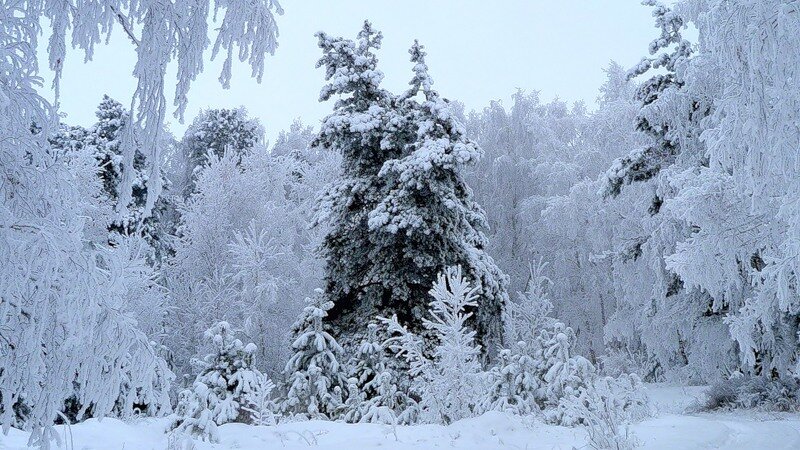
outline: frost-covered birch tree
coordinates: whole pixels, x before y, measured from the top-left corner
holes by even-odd
[[[264,371],[274,378],[283,368],[290,355],[288,336],[292,323],[303,307],[302,295],[311,293],[322,277],[322,264],[313,252],[322,239],[325,228],[307,229],[316,193],[338,174],[339,155],[309,149],[306,141],[288,154],[276,156],[260,144],[243,155],[233,151],[221,155],[210,154],[207,162],[195,173],[195,189],[182,209],[180,232],[175,253],[164,270],[167,285],[172,292],[175,309],[169,317],[170,337],[176,357],[176,372],[191,373],[188,363],[192,355],[202,350],[203,343],[194,338],[220,318],[241,325],[243,335],[258,346],[257,357]]]
[[[162,188],[159,172],[159,141],[167,108],[164,90],[166,66],[174,58],[178,66],[178,84],[174,101],[178,117],[186,109],[189,86],[203,67],[203,52],[208,45],[210,2],[106,1],[85,4],[66,1],[33,0],[0,3],[0,171],[3,175],[0,184],[0,257],[4,262],[0,268],[0,419],[6,432],[20,402],[28,405],[25,426],[32,430],[31,443],[47,448],[57,436],[51,426],[66,398],[73,394],[78,383],[82,403],[101,416],[113,409],[124,383],[169,410],[168,387],[157,374],[169,372],[124,306],[138,275],[129,271],[125,252],[106,247],[89,245],[84,237],[86,199],[76,185],[77,179],[50,151],[48,139],[57,127],[57,110],[36,92],[42,85],[37,57],[42,19],[48,19],[48,65],[55,73],[56,100],[66,55],[67,30],[71,29],[71,43],[91,59],[95,46],[118,25],[136,46],[138,61],[133,70],[137,85],[131,104],[133,126],[128,127],[121,143],[124,165],[131,168],[137,149],[148,159],[145,216],[149,215]],[[227,55],[221,79],[224,86],[229,83],[234,54],[250,63],[256,78],[262,75],[265,55],[276,49],[274,12],[282,12],[276,1],[248,2],[233,0],[214,4],[222,13],[213,53]],[[126,171],[116,212],[124,217],[132,195],[133,171]]]
[[[698,91],[703,90],[714,98],[714,107],[701,136],[706,148],[707,164],[697,173],[675,177],[681,192],[668,207],[693,226],[692,236],[680,245],[666,260],[667,267],[679,274],[686,284],[702,289],[714,300],[713,306],[726,314],[725,322],[737,346],[742,371],[750,374],[786,378],[798,375],[800,356],[797,350],[800,310],[797,295],[799,209],[796,204],[799,190],[797,167],[800,132],[797,109],[798,97],[800,10],[794,2],[772,0],[759,2],[685,1],[675,8],[697,27],[700,36],[699,55],[687,68],[687,87]]]
[[[794,239],[797,129],[795,117],[798,13],[792,2],[775,1],[761,2],[683,1],[670,8],[649,0],[662,35],[650,45],[653,56],[634,68],[633,75],[643,74],[651,68],[665,67],[667,74],[657,74],[643,84],[639,95],[643,105],[636,123],[651,143],[614,163],[607,179],[607,192],[613,195],[642,181],[654,193],[647,213],[619,248],[614,275],[619,294],[618,308],[607,329],[607,337],[647,353],[661,375],[703,380],[725,377],[733,372],[783,378],[797,372],[798,355],[796,350],[798,309],[794,300]],[[680,34],[689,22],[698,28],[698,45],[692,47]]]

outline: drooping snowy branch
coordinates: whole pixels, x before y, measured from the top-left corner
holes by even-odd
[[[50,68],[55,72],[54,86],[58,97],[59,85],[66,57],[67,29],[72,28],[71,41],[73,47],[83,50],[86,60],[92,60],[95,46],[102,42],[102,36],[109,37],[115,25],[120,25],[136,47],[137,61],[132,73],[138,82],[130,106],[134,119],[123,142],[124,164],[129,166],[137,149],[149,159],[148,181],[148,199],[144,209],[147,216],[161,192],[161,179],[159,175],[160,139],[167,110],[164,92],[166,71],[169,64],[177,64],[177,84],[173,103],[176,107],[174,115],[182,121],[186,107],[191,83],[203,69],[203,51],[209,47],[208,24],[211,0],[178,0],[171,2],[156,0],[127,1],[123,0],[106,0],[99,2],[32,0],[20,8],[32,29],[38,28],[38,16],[47,17],[51,22],[48,50]],[[284,12],[277,0],[218,0],[214,2],[214,19],[220,14],[220,22],[211,57],[224,53],[225,59],[219,80],[224,88],[229,88],[234,55],[250,65],[254,77],[260,82],[264,73],[265,55],[274,53],[277,48],[277,24],[274,16]],[[125,176],[118,212],[124,217],[130,199],[132,178]],[[29,42],[36,48],[36,35]]]

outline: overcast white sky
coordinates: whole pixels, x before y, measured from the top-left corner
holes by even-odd
[[[386,75],[385,87],[395,91],[403,90],[412,73],[407,51],[415,38],[426,46],[428,64],[437,89],[446,97],[463,102],[468,109],[481,109],[491,100],[503,100],[507,105],[515,89],[540,90],[543,99],[548,100],[557,96],[568,101],[583,100],[591,107],[604,76],[602,71],[612,59],[629,68],[645,54],[648,44],[656,35],[649,7],[640,6],[640,0],[405,0],[282,0],[285,14],[279,17],[280,45],[276,55],[267,59],[266,73],[261,85],[249,78],[250,69],[244,64],[235,65],[231,89],[223,90],[217,81],[222,61],[206,64],[205,71],[193,85],[186,117],[187,124],[203,108],[244,106],[264,124],[270,140],[297,118],[315,126],[332,105],[318,102],[318,94],[323,81],[323,70],[314,68],[319,52],[313,34],[318,30],[354,38],[364,19],[369,19],[384,35],[379,66]],[[93,61],[84,64],[82,55],[74,51],[67,57],[62,84],[61,109],[68,123],[86,125],[93,123],[95,108],[105,92],[128,106],[135,84],[131,74],[135,56],[133,48],[122,34],[113,34],[110,45],[97,48]],[[172,119],[169,127],[179,138],[187,126]],[[172,70],[167,81],[171,91],[175,78]],[[45,71],[43,75],[50,85],[51,74]]]

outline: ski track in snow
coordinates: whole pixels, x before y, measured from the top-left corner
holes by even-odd
[[[457,422],[449,426],[423,425],[409,427],[366,424],[356,425],[322,421],[293,422],[271,427],[227,424],[220,427],[221,442],[217,444],[195,441],[196,450],[297,449],[409,449],[450,448],[478,450],[500,448],[538,450],[575,449],[589,449],[586,432],[581,427],[571,428],[543,424],[532,419],[491,412],[478,417]],[[646,387],[657,412],[655,417],[634,425],[633,429],[642,449],[756,449],[767,448],[771,450],[800,449],[800,414],[741,411],[691,414],[683,412],[702,396],[703,387],[659,385],[651,385]],[[129,422],[107,418],[100,421],[92,419],[70,427],[71,431],[62,426],[57,427],[68,448],[78,450],[162,450],[168,448],[168,439],[164,431],[169,419],[141,419]],[[0,434],[0,450],[25,449],[28,434],[12,428],[7,436]]]

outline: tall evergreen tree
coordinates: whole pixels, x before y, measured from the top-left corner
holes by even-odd
[[[449,265],[462,265],[479,290],[474,323],[483,347],[492,351],[501,339],[501,314],[506,296],[506,278],[484,251],[486,220],[463,177],[463,168],[480,157],[480,148],[465,136],[464,128],[454,118],[446,101],[432,90],[422,46],[416,44],[411,50],[415,73],[410,90],[397,97],[380,88],[381,74],[376,68],[377,60],[372,50],[380,46],[381,35],[366,22],[356,42],[320,34],[320,46],[325,54],[318,64],[327,68],[326,78],[330,81],[322,90],[321,99],[326,100],[336,93],[346,96],[336,102],[334,113],[325,120],[316,142],[320,147],[338,150],[343,156],[343,177],[323,194],[318,208],[319,220],[329,220],[332,228],[323,243],[322,253],[326,260],[327,291],[336,304],[331,313],[331,323],[339,334],[361,333],[366,318],[396,315],[414,331],[425,334],[421,320],[427,313],[426,296],[439,272]],[[345,344],[356,345],[358,340],[344,337],[340,340]],[[421,92],[425,101],[416,99]]]
[[[477,288],[474,326],[485,349],[491,352],[502,342],[502,313],[507,297],[507,278],[484,251],[487,241],[483,232],[488,227],[484,211],[474,200],[472,191],[465,181],[464,172],[467,165],[474,164],[482,155],[479,145],[465,136],[465,129],[453,116],[447,102],[432,87],[433,81],[428,73],[423,46],[416,42],[409,51],[414,68],[414,76],[409,90],[399,98],[400,108],[411,121],[414,137],[405,147],[403,157],[386,162],[379,173],[388,186],[378,206],[370,212],[369,226],[380,242],[391,242],[390,251],[398,244],[403,250],[391,264],[377,267],[383,272],[379,275],[391,284],[397,309],[408,308],[412,314],[411,319],[424,317],[425,294],[433,284],[436,275],[448,266],[460,265]],[[416,100],[422,93],[422,101]]]
[[[324,33],[317,34],[323,55],[316,66],[326,68],[326,84],[321,90],[320,101],[326,101],[337,95],[342,96],[335,103],[333,112],[324,121],[313,145],[341,153],[342,157],[342,176],[327,187],[320,197],[316,210],[316,224],[329,223],[330,228],[322,243],[321,253],[326,261],[325,274],[326,292],[335,305],[329,313],[329,321],[338,335],[343,335],[345,330],[356,331],[365,325],[364,318],[377,316],[381,303],[388,303],[395,294],[381,277],[383,270],[376,270],[377,264],[391,264],[394,259],[378,260],[375,248],[380,244],[368,226],[368,214],[381,200],[384,182],[379,173],[385,161],[400,155],[397,133],[401,126],[392,126],[393,118],[398,125],[400,121],[394,111],[395,98],[379,86],[384,74],[377,70],[377,58],[374,51],[380,48],[382,36],[366,21],[356,41],[332,37]],[[360,339],[340,336],[342,344],[356,346]]]

